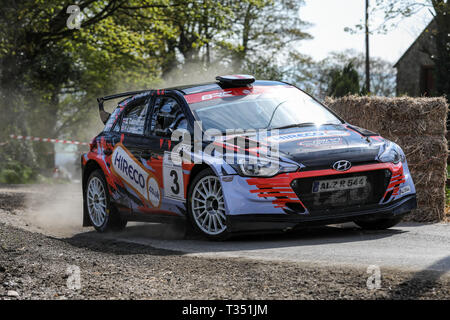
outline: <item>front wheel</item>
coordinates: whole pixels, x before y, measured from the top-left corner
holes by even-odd
[[[397,217],[395,218],[389,218],[373,220],[364,221],[362,220],[353,222],[363,229],[370,230],[381,230],[388,229],[398,224],[402,219],[402,217]]]
[[[110,205],[108,190],[103,173],[99,170],[94,170],[89,177],[85,191],[85,196],[88,213],[91,223],[98,232],[115,231],[121,231],[126,227],[127,221],[120,218],[119,214],[111,204]]]
[[[189,219],[194,229],[210,239],[217,240],[223,240],[227,238],[229,234],[227,228],[227,221],[224,198],[220,180],[211,169],[205,169],[198,174],[190,185],[188,193],[188,211]]]

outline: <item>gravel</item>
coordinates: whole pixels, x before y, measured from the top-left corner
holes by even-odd
[[[17,196],[2,196],[0,220],[0,299],[450,299],[450,277],[443,276],[442,272],[426,270],[418,272],[386,269],[381,269],[381,281],[378,289],[370,290],[367,285],[370,274],[363,268],[338,266],[327,266],[298,262],[273,262],[239,258],[223,258],[188,256],[180,252],[155,248],[151,246],[119,241],[112,236],[104,237],[92,232],[75,232],[69,236],[60,237],[42,233],[39,228],[28,228],[27,223],[17,218],[22,211]]]
[[[94,234],[86,234],[64,239],[58,239],[0,224],[0,298],[5,299],[448,299],[450,295],[450,280],[436,272],[410,273],[391,270],[382,272],[381,289],[369,290],[366,283],[369,275],[365,270],[350,268],[330,268],[298,263],[265,262],[241,259],[213,259],[185,256],[176,252],[157,249],[151,247],[96,238]],[[80,282],[76,282],[76,270],[79,270]]]

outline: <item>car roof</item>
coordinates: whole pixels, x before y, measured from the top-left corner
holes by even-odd
[[[206,83],[195,84],[185,85],[181,85],[172,87],[168,87],[163,89],[158,90],[158,91],[175,90],[180,92],[184,95],[206,92],[217,90],[222,90],[231,87],[224,84],[217,82],[208,82]],[[152,91],[157,91],[152,89],[147,90],[143,90],[138,92],[133,92],[134,94],[127,97],[123,99],[118,102],[118,107],[126,105],[132,101],[150,95]],[[256,80],[251,86],[266,86],[285,85],[286,83],[280,81],[264,80]]]
[[[224,89],[230,87],[217,82],[210,82],[206,83],[176,86],[163,89],[166,90],[175,90],[179,91],[185,95],[191,94],[211,91]],[[279,81],[263,80],[256,80],[251,86],[266,86],[281,85],[285,83]]]

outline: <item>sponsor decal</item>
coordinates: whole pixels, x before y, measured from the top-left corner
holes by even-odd
[[[411,191],[411,187],[410,186],[406,186],[400,189],[400,195],[403,195],[410,192]]]
[[[213,93],[211,94],[203,95],[201,99],[202,99],[202,101],[206,100],[210,100],[216,98],[220,98],[233,96],[232,91],[222,91],[220,92]]]
[[[267,138],[267,140],[276,143],[284,143],[288,142],[301,140],[315,138],[320,138],[339,137],[348,136],[351,134],[347,131],[339,130],[325,130],[321,131],[312,131],[284,134]]]
[[[234,96],[254,95],[265,94],[269,94],[273,92],[278,92],[280,88],[289,89],[297,89],[290,85],[278,85],[274,86],[254,86],[250,88],[248,87],[234,88],[230,88],[226,90],[214,90],[207,92],[194,93],[186,95],[185,98],[189,104],[194,103],[216,99],[229,97]]]
[[[301,141],[297,144],[300,146],[308,148],[319,148],[329,146],[333,146],[342,144],[342,138],[338,137],[336,138],[322,138],[309,140]]]
[[[148,199],[154,207],[160,207],[161,195],[158,183],[155,178],[150,176],[147,183],[148,187]]]
[[[155,207],[159,207],[161,202],[161,194],[158,182],[155,176],[144,167],[134,157],[131,153],[129,153],[123,145],[119,143],[116,146],[112,154],[112,170],[115,175],[119,177],[130,187],[142,197],[150,202]]]

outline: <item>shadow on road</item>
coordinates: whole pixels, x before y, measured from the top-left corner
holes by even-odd
[[[180,255],[185,254],[174,250],[168,250],[155,248],[149,245],[121,241],[117,239],[120,234],[126,233],[127,232],[115,233],[109,233],[101,234],[94,231],[90,231],[86,232],[80,233],[68,238],[59,239],[55,237],[55,239],[63,241],[73,246],[98,252],[119,255],[134,255],[138,254],[149,255],[167,256],[174,255]]]
[[[418,299],[424,296],[428,293],[434,290],[437,286],[442,276],[443,276],[450,271],[450,256],[449,256],[437,261],[425,269],[422,270],[413,274],[413,276],[409,279],[400,283],[397,287],[393,289],[391,294],[390,299],[395,299],[399,297],[404,297],[406,292],[409,299],[413,300]]]
[[[186,231],[184,224],[135,224],[118,233],[99,234],[94,231],[85,232],[64,240],[73,244],[92,247],[92,243],[98,244],[93,250],[109,251],[108,247],[113,243],[126,242],[131,246],[126,248],[134,252],[133,246],[143,245],[149,247],[157,243],[170,243],[170,249],[179,247],[181,251],[192,253],[199,253],[254,250],[308,246],[317,245],[347,243],[377,240],[406,232],[395,228],[381,231],[364,231],[354,226],[327,226],[306,228],[284,233],[241,235],[235,236],[226,241],[220,242],[210,241]],[[103,241],[106,245],[99,245]],[[140,248],[138,253],[142,253]]]

